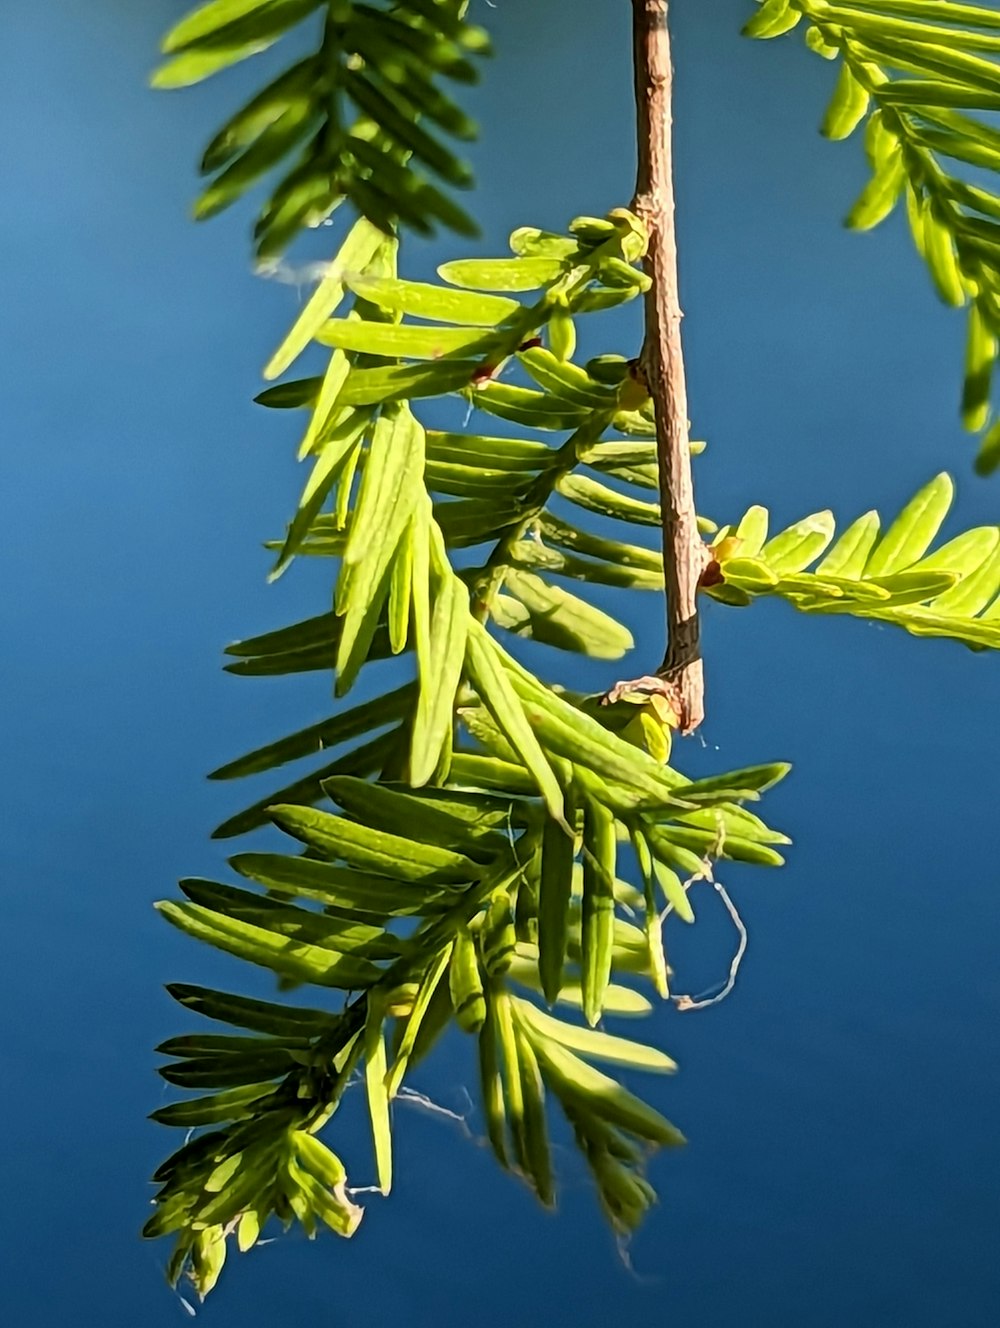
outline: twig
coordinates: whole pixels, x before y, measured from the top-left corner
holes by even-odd
[[[698,531],[691,471],[687,399],[681,332],[682,311],[679,304],[672,153],[672,72],[667,0],[633,0],[633,45],[638,126],[638,167],[633,210],[648,228],[649,238],[645,267],[653,282],[645,300],[645,337],[639,365],[655,408],[667,615],[667,650],[656,677],[677,712],[681,731],[687,734],[697,728],[704,718],[704,685],[697,603],[698,583],[709,557]]]

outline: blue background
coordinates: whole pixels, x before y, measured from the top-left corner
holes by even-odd
[[[194,1025],[161,991],[166,979],[247,984],[239,966],[176,935],[151,910],[181,874],[213,874],[225,854],[206,835],[247,793],[202,778],[230,756],[326,713],[324,680],[237,680],[217,668],[224,642],[320,610],[328,568],[298,569],[269,589],[259,541],[280,531],[298,491],[291,421],[251,406],[259,368],[296,313],[296,291],[249,274],[246,209],[198,229],[186,221],[197,152],[217,124],[261,79],[271,56],[188,94],[154,95],[144,87],[159,35],[184,7],[173,2],[4,0],[0,24],[0,300],[0,528],[4,549],[0,612],[0,860],[3,883],[1,1318],[31,1326],[183,1323],[185,1310],[160,1278],[165,1248],[138,1242],[147,1178],[171,1140],[143,1116],[162,1099],[151,1046]],[[284,1239],[231,1266],[204,1313],[216,1325],[597,1325],[662,1321],[688,1327],[995,1324],[1000,1314],[997,978],[996,659],[848,619],[802,620],[783,604],[706,611],[710,719],[679,759],[699,773],[779,757],[797,765],[766,811],[797,840],[785,870],[726,872],[751,934],[735,996],[702,1015],[663,1010],[643,1030],[679,1058],[681,1074],[641,1085],[692,1140],[653,1168],[663,1201],[622,1262],[577,1163],[567,1152],[561,1213],[548,1217],[447,1119],[399,1107],[397,1193],[372,1207],[354,1243]],[[711,448],[697,463],[700,510],[724,521],[763,501],[781,524],[828,504],[845,521],[871,505],[891,513],[943,465],[961,482],[948,532],[997,519],[997,484],[971,477],[971,445],[955,421],[963,321],[938,305],[898,217],[869,237],[847,234],[837,224],[864,178],[859,144],[826,145],[815,132],[834,72],[793,38],[765,46],[740,39],[745,0],[675,5],[679,211],[692,416]],[[475,155],[485,252],[500,252],[513,225],[551,225],[628,202],[633,166],[627,6],[622,0],[501,0],[472,7],[494,33],[499,56],[470,102],[485,128]],[[699,927],[671,939],[681,985],[697,992],[725,972],[732,938],[717,900],[705,890]],[[457,1112],[473,1073],[468,1046],[457,1037],[423,1070],[417,1085]],[[643,669],[660,649],[660,610],[652,597],[634,607]],[[349,1104],[345,1150],[359,1183],[370,1170],[358,1115]],[[471,246],[412,246],[411,273]],[[333,249],[322,231],[307,254]],[[635,351],[633,323],[616,346]]]

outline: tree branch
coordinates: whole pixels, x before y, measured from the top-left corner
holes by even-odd
[[[648,227],[649,244],[645,265],[653,283],[645,298],[645,338],[639,365],[655,407],[667,616],[667,650],[656,677],[678,714],[681,732],[690,733],[704,718],[704,686],[697,601],[698,582],[709,558],[698,530],[692,483],[686,386],[681,333],[672,159],[672,71],[667,0],[633,0],[633,45],[638,136],[638,167],[633,210]],[[644,679],[648,691],[655,680]]]

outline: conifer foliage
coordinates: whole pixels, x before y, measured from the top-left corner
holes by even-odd
[[[1000,422],[991,410],[991,388],[1000,340],[1000,193],[991,177],[1000,169],[1000,10],[945,0],[849,0],[842,4],[819,0],[766,0],[745,26],[746,35],[772,39],[799,28],[811,50],[840,67],[834,93],[822,121],[822,134],[837,141],[860,130],[873,176],[846,216],[847,226],[864,231],[878,225],[902,202],[905,206],[910,230],[940,298],[949,305],[968,308],[968,336],[962,407],[964,426],[982,437],[975,467],[985,475],[1000,466]]]
[[[275,578],[299,557],[330,559],[332,600],[317,616],[228,646],[228,671],[251,678],[329,672],[336,702],[329,716],[230,762],[212,775],[223,781],[272,772],[278,785],[217,828],[222,839],[271,826],[269,850],[237,852],[230,881],[187,879],[160,911],[183,932],[275,975],[286,997],[266,1000],[176,983],[169,992],[208,1028],[164,1042],[162,1076],[187,1095],[153,1113],[186,1139],[161,1168],[147,1235],[175,1238],[169,1277],[188,1276],[205,1296],[233,1245],[248,1251],[270,1221],[352,1236],[364,1213],[334,1144],[336,1110],[352,1082],[367,1096],[373,1166],[384,1195],[393,1186],[393,1100],[448,1027],[475,1040],[483,1129],[498,1160],[550,1206],[557,1188],[548,1134],[557,1113],[569,1124],[612,1227],[630,1233],[656,1198],[645,1171],[651,1152],[683,1142],[679,1130],[620,1081],[621,1070],[672,1072],[666,1053],[603,1028],[604,1020],[643,1014],[671,993],[663,924],[695,920],[687,887],[727,860],[777,867],[787,838],[759,816],[755,806],[789,768],[777,761],[692,782],[670,763],[675,713],[643,679],[588,696],[557,680],[567,652],[613,662],[632,650],[630,631],[608,611],[607,589],[663,593],[663,562],[638,529],[661,526],[657,410],[634,360],[612,353],[577,361],[576,324],[646,294],[648,229],[630,208],[572,220],[562,234],[524,226],[510,236],[508,255],[446,262],[433,283],[407,279],[399,242],[407,230],[475,229],[450,192],[471,182],[451,143],[474,132],[449,89],[474,79],[489,43],[460,0],[211,0],[169,33],[156,86],[191,85],[311,24],[318,44],[234,114],[206,148],[199,217],[225,207],[266,174],[274,183],[254,231],[258,257],[273,260],[296,234],[345,203],[353,214],[327,272],[266,369],[262,406],[299,412],[305,485],[285,533],[271,542]],[[852,218],[870,225],[906,192],[916,237],[940,288],[972,308],[968,418],[984,426],[1000,316],[1000,281],[985,189],[956,181],[937,165],[939,156],[991,166],[988,128],[965,113],[1000,105],[1000,74],[988,55],[1000,41],[1000,18],[971,6],[897,0],[836,6],[815,0],[767,0],[748,25],[752,36],[778,36],[805,19],[810,46],[843,62],[827,132],[842,137],[866,117],[876,179]],[[805,613],[852,613],[983,649],[1000,647],[1000,527],[976,528],[932,548],[953,494],[945,475],[933,479],[884,529],[871,511],[837,534],[826,511],[769,536],[766,509],[756,506],[721,529],[705,519],[703,593],[734,607],[777,594]],[[455,396],[468,424],[449,433],[421,422],[425,403]],[[550,682],[518,662],[522,639],[552,648]],[[327,357],[321,375],[294,376],[302,352],[318,345]],[[379,690],[380,662],[393,659],[395,687]],[[363,674],[367,699],[349,696]]]

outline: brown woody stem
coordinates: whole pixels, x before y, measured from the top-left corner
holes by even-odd
[[[633,210],[647,226],[650,240],[644,266],[653,283],[645,298],[645,337],[639,364],[655,407],[667,617],[667,650],[657,675],[678,712],[681,732],[692,732],[704,718],[704,686],[697,601],[698,582],[707,562],[707,551],[698,531],[692,481],[686,384],[681,334],[682,311],[679,304],[672,153],[672,72],[667,0],[633,0],[633,44],[638,135],[638,169]]]

